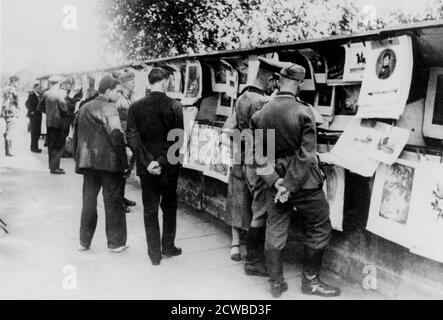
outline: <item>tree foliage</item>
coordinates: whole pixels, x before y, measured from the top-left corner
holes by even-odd
[[[101,14],[103,35],[107,41],[107,52],[118,50],[124,53],[128,60],[139,60],[187,53],[206,52],[280,42],[322,37],[337,34],[343,34],[384,27],[388,25],[438,19],[443,17],[442,0],[429,0],[420,12],[404,12],[397,10],[383,15],[371,24],[365,23],[362,14],[353,2],[338,0],[134,0],[130,1],[120,0],[101,0],[98,9]]]

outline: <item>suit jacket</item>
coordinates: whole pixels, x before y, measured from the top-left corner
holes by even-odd
[[[162,166],[162,172],[159,178],[163,183],[168,184],[173,183],[176,179],[179,173],[179,164],[171,165],[168,160],[167,156],[169,148],[177,142],[167,140],[168,133],[174,129],[184,129],[183,120],[183,112],[181,103],[168,97],[164,93],[158,92],[150,92],[147,96],[137,101],[130,106],[128,113],[128,119],[126,137],[131,149],[135,152],[137,159],[137,176],[151,176],[146,169],[152,161],[156,161]],[[176,156],[178,157],[181,145],[177,145]]]
[[[65,92],[57,87],[53,87],[44,93],[38,107],[39,110],[46,114],[46,123],[47,127],[55,128],[60,129],[66,129],[67,118],[68,116],[68,111],[65,99]]]
[[[40,96],[34,91],[30,91],[27,99],[25,103],[25,105],[28,111],[26,115],[26,116],[32,118],[30,117],[41,115],[41,113],[38,109],[38,105],[40,101]]]
[[[315,118],[310,106],[302,103],[296,100],[295,96],[283,93],[279,93],[274,98],[252,117],[251,126],[255,129],[265,129],[263,137],[265,142],[260,141],[261,136],[256,135],[255,146],[256,150],[261,150],[263,145],[267,146],[267,134],[266,129],[275,129],[275,165],[268,167],[268,172],[264,173],[260,170],[256,171],[266,183],[272,187],[278,178],[284,178],[283,184],[291,193],[295,193],[300,190],[321,188],[323,183],[323,177],[319,167],[316,152],[317,146],[316,127]]]
[[[126,154],[124,137],[120,122],[116,105],[107,101],[104,97],[100,96],[84,105],[77,114],[74,120],[74,140],[73,144],[74,150],[74,157],[76,164],[76,172],[82,174],[87,169],[93,169],[102,171],[123,173],[128,167],[128,163]]]

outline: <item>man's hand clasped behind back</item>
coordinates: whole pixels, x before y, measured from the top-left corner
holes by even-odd
[[[288,201],[290,194],[289,190],[287,190],[287,188],[282,185],[283,181],[283,178],[279,178],[274,184],[274,186],[277,190],[277,193],[275,197],[275,202],[276,204],[279,200],[282,203],[284,203]]]
[[[153,175],[160,175],[161,173],[161,169],[162,169],[160,164],[156,161],[152,161],[147,168],[148,172]]]

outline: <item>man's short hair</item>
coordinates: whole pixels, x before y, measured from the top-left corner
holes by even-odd
[[[119,85],[121,85],[121,82],[117,79],[109,75],[106,75],[100,80],[98,90],[99,94],[105,94],[108,89],[113,90]]]
[[[16,82],[20,80],[19,77],[15,76],[11,76],[9,79],[9,80],[11,83]]]
[[[151,70],[148,77],[149,83],[152,85],[156,83],[169,78],[170,73],[167,71],[165,69],[156,67]]]
[[[389,57],[390,60],[392,57],[391,53],[387,52],[389,53],[385,53],[383,57],[383,59],[387,57]]]

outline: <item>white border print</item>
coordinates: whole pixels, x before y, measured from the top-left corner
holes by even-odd
[[[169,67],[174,70],[171,74],[169,78],[169,85],[166,94],[169,97],[173,99],[182,99],[183,95],[182,84],[182,75],[181,70],[179,66],[174,64],[168,64],[168,68]]]
[[[411,226],[411,218],[416,209],[414,207],[418,200],[420,183],[417,181],[418,173],[418,162],[400,159],[391,166],[382,164],[377,171],[372,193],[370,211],[367,226],[368,230],[382,237],[408,248],[412,247]]]
[[[203,86],[202,77],[202,69],[201,65],[199,61],[187,61],[186,66],[185,85],[183,97],[181,101],[182,105],[190,106],[195,105],[198,100],[202,97]]]
[[[343,81],[357,81],[361,82],[363,80],[368,54],[367,55],[368,47],[362,43],[352,43],[348,45],[343,45],[346,54],[344,70],[343,77]]]
[[[421,161],[418,185],[420,186],[419,195],[417,203],[417,207],[414,211],[411,220],[413,240],[413,244],[411,252],[443,263],[443,248],[441,244],[443,243],[443,166],[440,162],[440,157],[435,157],[434,161],[426,160]]]
[[[228,74],[231,69],[233,69],[233,67],[229,64],[223,60],[218,60],[220,61],[215,61],[211,63],[210,62],[211,78],[212,90],[215,92],[227,92],[228,88]]]
[[[412,43],[410,36],[403,36],[395,38],[375,41],[370,43],[371,48],[368,52],[368,56],[359,99],[359,108],[357,116],[363,118],[383,118],[398,119],[404,110],[409,93],[411,83],[413,66]]]

